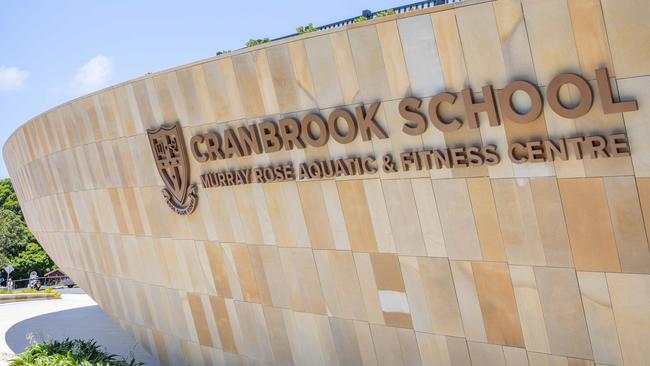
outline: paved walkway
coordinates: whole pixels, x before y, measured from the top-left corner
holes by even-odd
[[[121,329],[110,317],[105,314],[91,298],[78,289],[63,290],[62,300],[44,300],[4,304],[0,304],[0,366],[4,366],[13,355],[22,352],[29,343],[28,337],[36,339],[60,339],[65,337],[86,339],[93,338],[111,353],[124,356],[132,353],[136,359],[143,362],[147,365],[156,366],[160,365],[159,361],[148,353],[137,343],[133,337]]]

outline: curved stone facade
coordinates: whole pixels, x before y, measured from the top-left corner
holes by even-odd
[[[472,0],[461,3],[381,18],[330,31],[312,33],[233,53],[137,79],[64,104],[31,120],[15,132],[4,147],[4,155],[29,227],[55,261],[125,328],[169,365],[649,365],[650,355],[650,220],[650,2],[643,0]],[[286,146],[289,133],[317,114],[325,120],[340,110],[325,145]],[[281,144],[269,133],[260,153],[234,136],[235,127],[286,127]],[[523,92],[513,93],[514,114],[507,114],[504,88],[519,80],[530,82],[534,108],[535,89],[543,99],[538,115]],[[566,85],[559,89],[560,108],[549,103],[558,74],[574,73],[589,81],[582,93]],[[338,173],[333,177],[302,177],[301,165],[331,160]],[[436,156],[432,150],[451,158],[450,167],[421,168],[419,158]],[[492,85],[495,111],[479,114],[472,127],[471,104],[490,99]],[[256,178],[270,182],[248,184],[246,168],[273,167]],[[183,135],[154,135],[154,130],[179,122]],[[570,152],[566,161],[558,151],[551,160],[547,141]],[[383,156],[392,155],[397,171],[385,170]],[[486,146],[492,146],[499,163],[490,163]],[[296,179],[278,173],[294,166]],[[586,90],[592,90],[593,105],[584,104]],[[511,120],[530,112],[529,122]],[[562,107],[578,116],[562,117]],[[606,68],[610,79],[597,79]],[[463,127],[454,129],[455,116]],[[584,157],[576,158],[577,145]]]

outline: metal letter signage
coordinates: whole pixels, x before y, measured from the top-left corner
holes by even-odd
[[[500,148],[495,144],[469,143],[464,145],[442,146],[429,145],[430,141],[420,150],[399,152],[399,159],[394,159],[391,152],[383,152],[381,156],[375,156],[376,151],[364,156],[334,156],[296,163],[285,161],[263,166],[233,166],[215,171],[203,171],[200,177],[203,188],[226,187],[257,183],[283,182],[367,175],[395,173],[399,171],[468,168],[500,164],[502,154],[506,153],[513,164],[552,162],[556,160],[616,158],[630,155],[630,146],[625,133],[598,131],[598,134],[545,139],[522,137],[509,141]],[[294,116],[284,116],[278,122],[265,117],[262,121],[206,131],[194,134],[189,141],[190,153],[197,162],[204,163],[298,149],[317,148],[327,145],[330,138],[338,145],[345,145],[357,140],[365,141],[390,138],[381,123],[375,119],[382,102],[375,103],[336,108],[324,117],[321,112],[310,112],[299,119]],[[420,98],[406,97],[400,101],[398,111],[404,122],[401,130],[404,134],[416,137],[425,133],[429,123],[441,132],[481,128],[478,114],[486,114],[490,127],[500,127],[504,123],[515,123],[523,125],[537,121],[544,111],[544,99],[539,87],[527,81],[515,80],[495,95],[492,85],[482,87],[482,101],[474,101],[475,93],[470,89],[463,90],[459,99],[457,94],[444,92],[433,95],[428,104],[428,116],[420,110],[427,108]],[[179,122],[147,131],[158,170],[166,186],[162,193],[168,204],[177,214],[188,215],[194,211],[197,199],[197,185],[189,183],[189,159]],[[593,108],[594,92],[585,78],[574,74],[561,74],[551,80],[546,91],[546,99],[551,111],[564,118],[574,119],[585,115]],[[598,94],[604,114],[619,113],[639,110],[637,100],[615,101],[606,68],[596,69]],[[561,103],[560,90],[566,84],[571,84],[578,89],[580,96],[577,106],[569,107]],[[516,91],[525,94],[530,101],[530,107],[519,110],[512,101]],[[443,116],[442,105],[464,107],[464,117]]]
[[[180,124],[178,122],[172,125],[163,125],[158,128],[147,130],[149,141],[158,171],[164,182],[166,187],[162,189],[162,193],[169,207],[175,212],[180,215],[189,215],[195,210],[197,202],[197,184],[189,184],[190,178],[190,170],[187,152]]]

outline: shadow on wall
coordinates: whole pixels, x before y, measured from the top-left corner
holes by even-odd
[[[33,336],[35,340],[73,338],[88,339],[93,338],[110,353],[126,356],[132,353],[136,359],[143,362],[147,365],[160,365],[159,361],[148,353],[136,342],[134,338],[123,330],[96,305],[94,305],[40,315],[17,323],[8,330],[5,336],[6,343],[13,352],[17,354],[22,352],[29,344],[29,337]]]

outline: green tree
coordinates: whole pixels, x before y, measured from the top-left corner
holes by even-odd
[[[34,242],[28,244],[25,250],[12,260],[12,264],[14,268],[14,272],[10,276],[15,279],[28,278],[31,271],[36,271],[40,277],[41,276],[57,267],[47,254],[39,244]]]
[[[4,266],[5,267],[11,263],[10,259],[4,254],[5,253],[0,252],[0,273],[3,273]]]
[[[4,268],[8,264],[12,264],[15,270],[11,275],[13,279],[27,278],[32,270],[41,275],[57,267],[49,257],[37,241],[27,226],[10,179],[0,179],[0,268]],[[1,277],[6,277],[6,273],[2,272]]]
[[[23,217],[11,210],[3,208],[0,208],[0,252],[9,258],[13,258],[26,249],[28,243],[37,242],[33,235],[25,224]]]
[[[17,214],[22,218],[22,212],[20,208],[16,194],[14,190],[10,178],[0,179],[0,208],[7,209]]]

